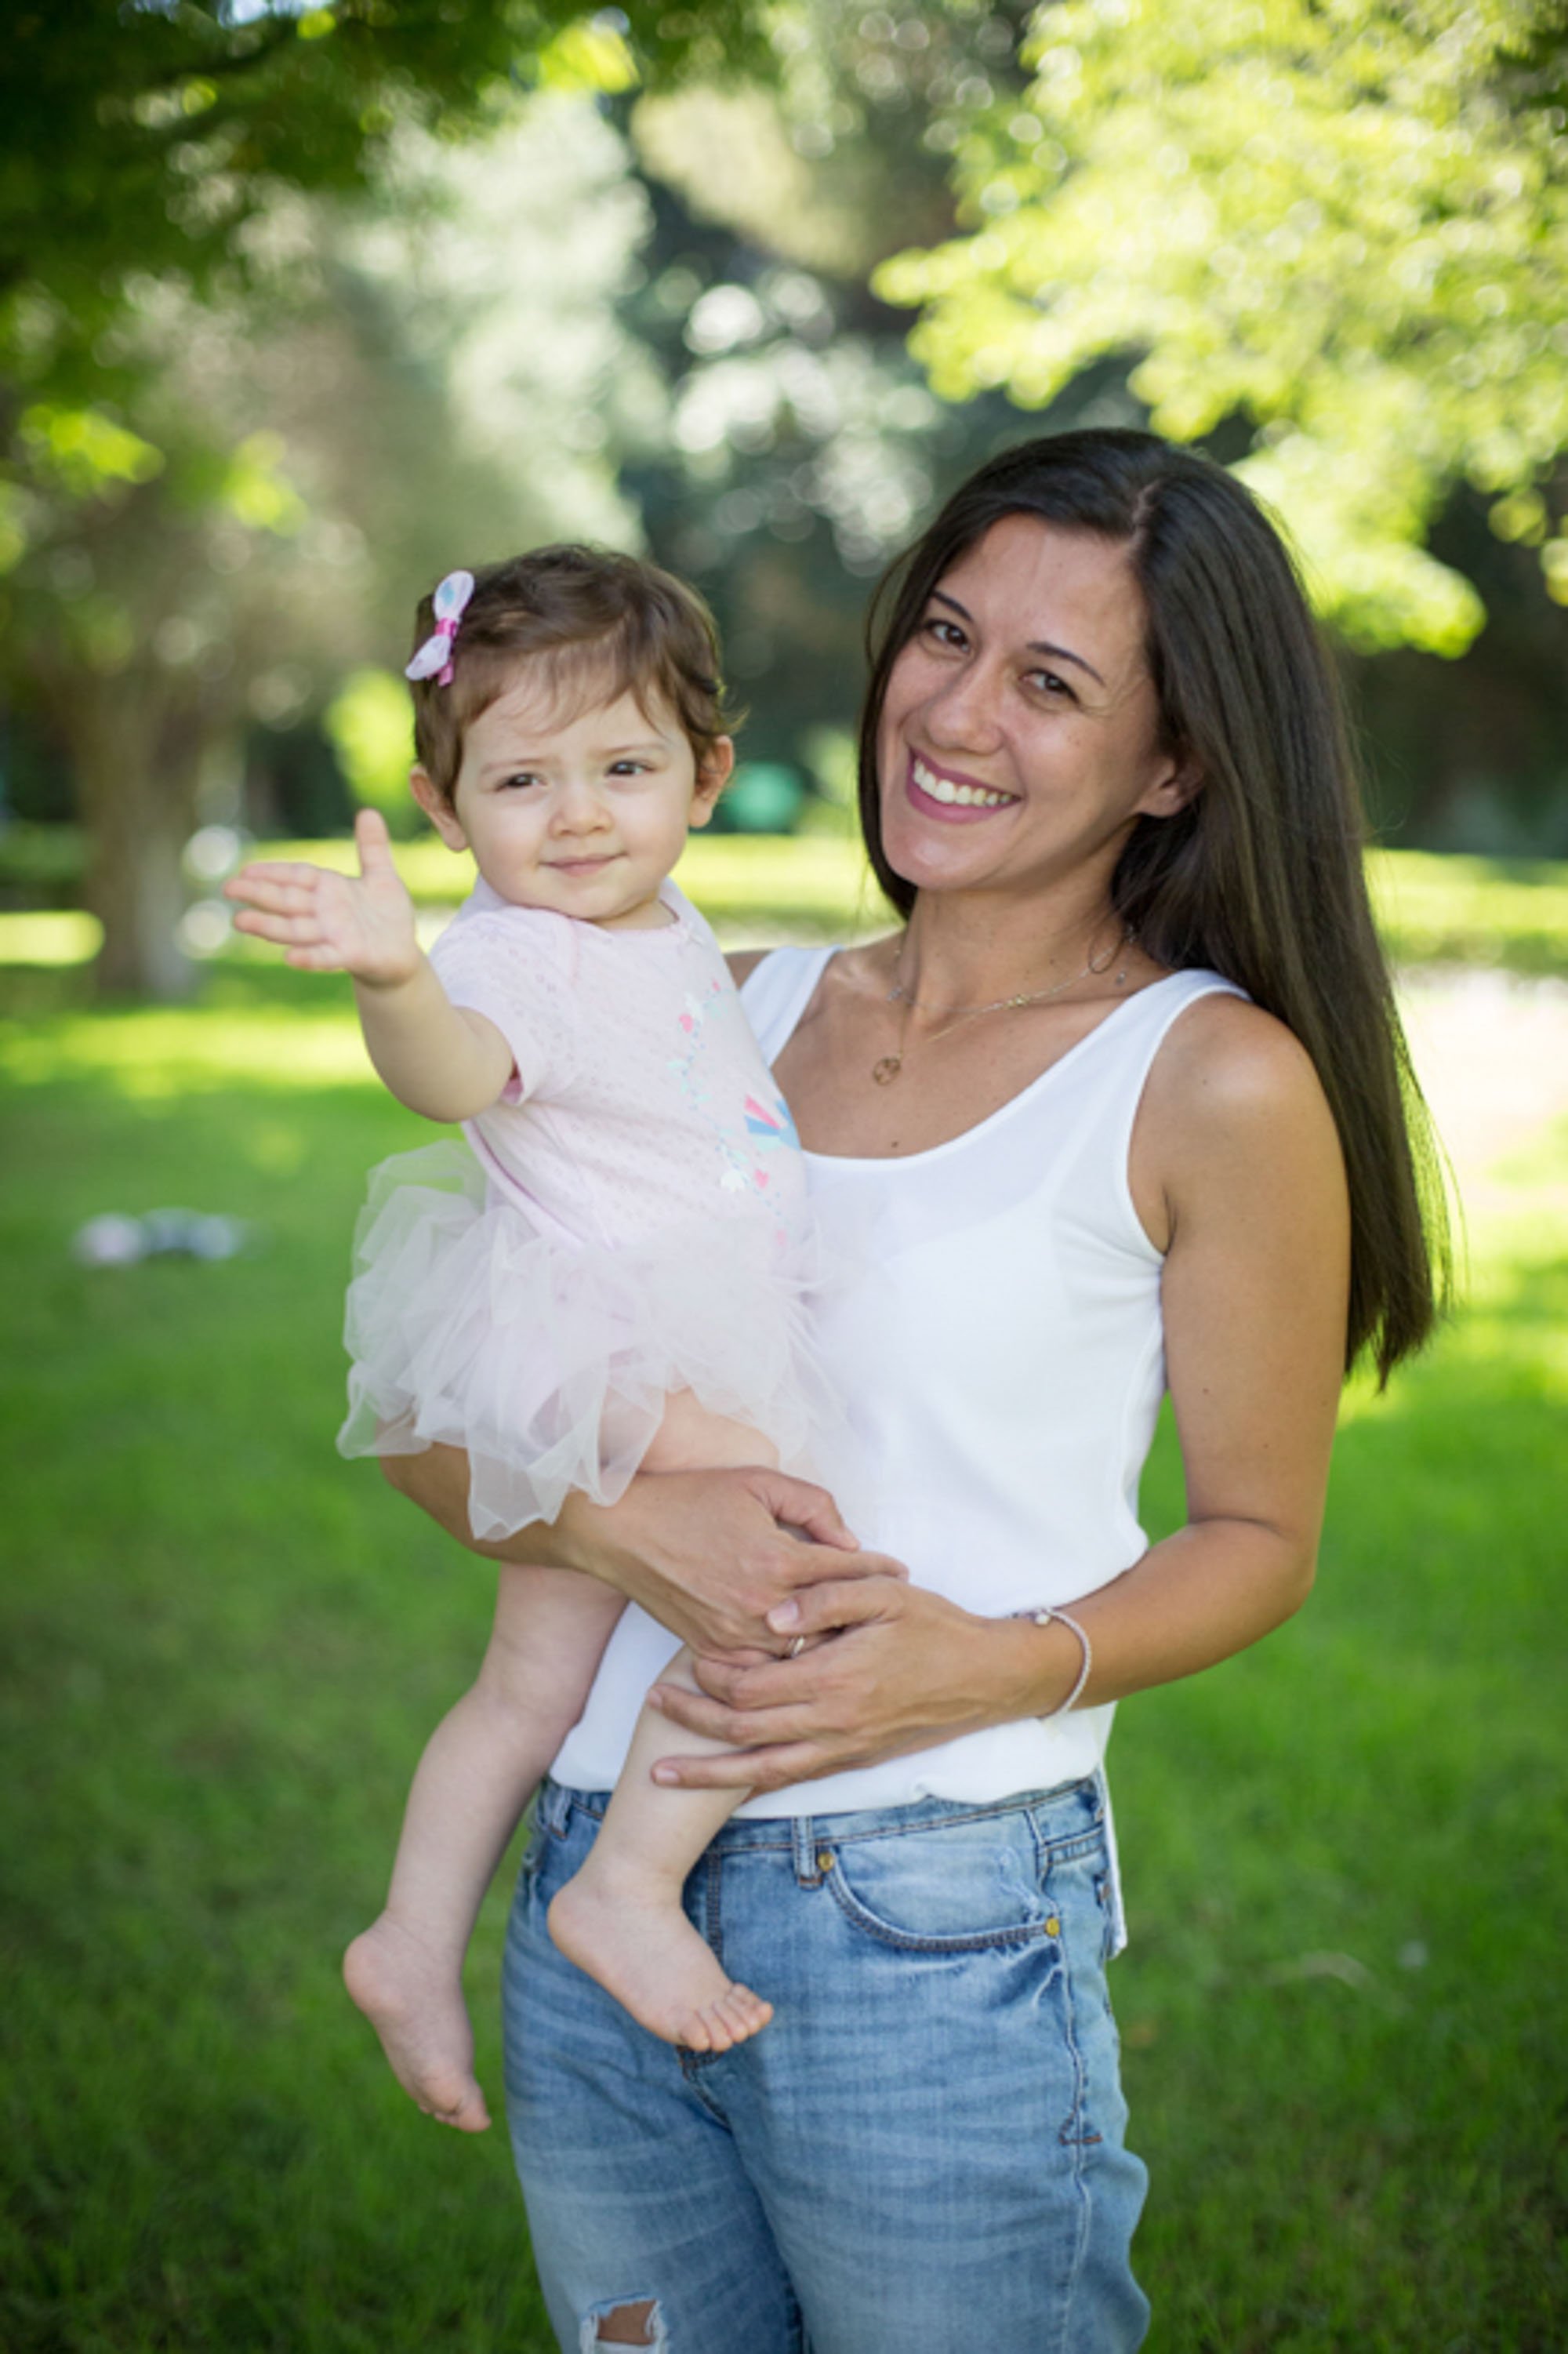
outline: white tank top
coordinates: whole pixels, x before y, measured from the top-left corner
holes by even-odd
[[[830,1262],[842,1272],[817,1327],[821,1357],[847,1402],[842,1458],[819,1468],[863,1544],[902,1560],[915,1580],[978,1614],[1000,1617],[1045,1603],[1066,1605],[1118,1576],[1147,1550],[1136,1502],[1164,1384],[1160,1256],[1137,1218],[1127,1175],[1131,1129],[1151,1064],[1173,1021],[1200,996],[1241,992],[1214,972],[1172,974],[1115,1007],[1075,1048],[989,1118],[946,1144],[893,1160],[808,1155],[811,1198]],[[1107,1705],[985,1729],[885,1763],[768,1793],[743,1806],[744,1815],[813,1814],[909,1804],[929,1796],[973,1803],[1079,1779],[1099,1769],[1115,1708]],[[644,1691],[672,1654],[670,1633],[633,1606],[617,1626],[582,1719],[554,1764],[555,1778],[577,1788],[606,1788],[619,1775]],[[747,1015],[769,1063],[783,1050],[834,950],[783,949],[762,960],[742,991]]]

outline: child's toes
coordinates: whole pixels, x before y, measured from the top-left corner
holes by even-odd
[[[772,2008],[744,1986],[736,1985],[722,1999],[719,2007],[733,2041],[744,2041],[760,2031],[772,2017]]]
[[[491,2121],[483,2095],[475,2084],[454,2106],[431,2110],[431,2114],[440,2121],[463,2132],[477,2133],[489,2129]]]
[[[483,2094],[476,2080],[443,2072],[429,2075],[411,2089],[421,2110],[437,2120],[462,2131],[476,2132],[487,2129],[491,2122]]]

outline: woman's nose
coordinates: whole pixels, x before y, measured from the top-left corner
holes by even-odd
[[[1001,738],[1000,705],[1001,680],[980,663],[971,663],[940,687],[928,700],[924,712],[925,730],[933,748],[954,752],[988,752],[996,749]]]

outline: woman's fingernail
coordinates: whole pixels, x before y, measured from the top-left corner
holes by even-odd
[[[665,1764],[658,1764],[652,1769],[652,1777],[655,1783],[664,1786],[675,1786],[679,1784],[680,1777],[677,1770],[672,1766]]]
[[[767,1615],[767,1624],[776,1631],[784,1631],[797,1625],[800,1616],[800,1605],[794,1598],[789,1598],[779,1604]]]
[[[650,1690],[646,1696],[646,1704],[663,1713],[665,1703],[665,1693],[662,1688],[654,1687]]]

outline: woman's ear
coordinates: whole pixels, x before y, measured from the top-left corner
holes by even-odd
[[[422,766],[417,765],[410,769],[409,783],[411,792],[449,849],[461,853],[468,847],[465,832],[450,803],[435,784]]]
[[[732,738],[726,736],[715,738],[706,747],[697,768],[688,824],[694,829],[704,827],[708,823],[719,798],[733,774],[735,764],[735,749]]]
[[[1202,771],[1194,758],[1185,754],[1169,757],[1162,764],[1162,773],[1139,804],[1137,813],[1160,818],[1173,817],[1192,803],[1202,790],[1203,779]]]

